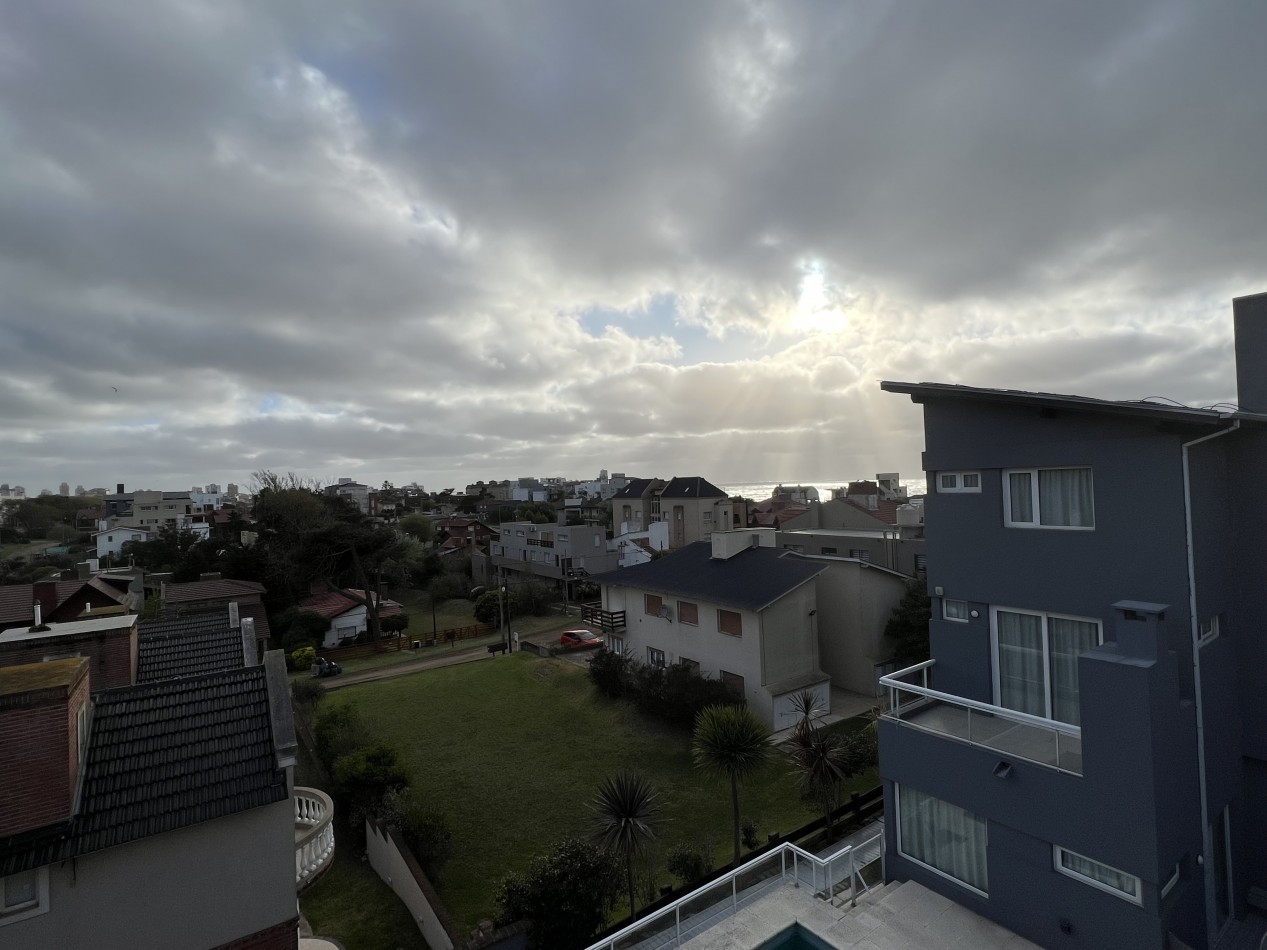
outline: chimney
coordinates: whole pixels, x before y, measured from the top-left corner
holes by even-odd
[[[0,770],[0,799],[6,806],[0,810],[0,839],[70,819],[83,751],[86,747],[89,691],[89,659],[77,657],[32,664],[0,668],[0,758],[7,766]]]
[[[57,600],[57,581],[38,581],[31,586],[34,600],[42,610],[42,615],[45,621],[52,617],[58,605]],[[36,625],[40,625],[40,620],[36,619]]]
[[[1250,412],[1267,413],[1267,355],[1267,293],[1261,293],[1233,299],[1236,372],[1238,394],[1237,401],[1241,409]]]
[[[232,629],[238,629],[240,625],[239,605],[237,601],[231,601],[228,605],[229,627]]]

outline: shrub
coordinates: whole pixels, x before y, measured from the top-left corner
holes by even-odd
[[[750,850],[756,849],[758,845],[758,831],[756,823],[751,819],[745,819],[742,825],[742,840],[744,847]]]
[[[667,870],[678,880],[680,887],[687,887],[704,878],[712,869],[712,859],[713,847],[707,842],[702,840],[692,844],[681,843],[670,849],[666,857]]]
[[[310,718],[326,695],[325,687],[315,678],[302,678],[294,681],[291,685],[292,703],[296,711]]]
[[[613,698],[619,698],[625,694],[629,675],[633,662],[631,654],[625,651],[610,651],[604,647],[599,649],[592,657],[588,668],[590,678],[601,694]]]
[[[409,782],[408,774],[400,763],[396,751],[384,743],[379,742],[343,755],[335,760],[332,774],[334,795],[348,808],[355,825],[359,825],[364,816],[377,816],[388,793],[406,788]]]
[[[468,598],[470,591],[470,579],[461,573],[442,573],[431,581],[428,588],[430,595],[437,604],[446,600]]]
[[[360,716],[357,708],[353,703],[324,710],[318,717],[314,730],[318,757],[327,770],[333,772],[335,762],[340,758],[371,742],[369,731]]]
[[[302,670],[309,669],[315,661],[316,657],[315,647],[309,646],[294,650],[289,655],[289,662],[291,670]]]
[[[288,651],[293,651],[306,646],[315,646],[321,644],[331,625],[329,619],[311,611],[294,610],[285,612],[280,619],[286,626],[283,638],[283,646]]]
[[[385,633],[394,633],[398,634],[408,628],[410,621],[410,617],[405,614],[397,614],[380,619],[380,628]]]
[[[380,806],[380,820],[400,833],[429,879],[436,883],[444,866],[454,854],[453,833],[445,817],[428,804],[415,788],[388,791]]]
[[[535,857],[525,872],[508,876],[498,887],[497,902],[501,908],[496,921],[501,927],[522,919],[533,920],[534,926],[527,936],[532,950],[578,950],[587,946],[603,926],[623,887],[623,870],[615,856],[593,844],[574,838],[563,841],[549,853]]]
[[[477,622],[485,624],[497,624],[499,617],[499,592],[495,589],[487,591],[476,599],[473,608],[474,616]],[[509,590],[502,595],[504,599],[504,608],[508,615],[519,615],[518,601],[514,592]]]

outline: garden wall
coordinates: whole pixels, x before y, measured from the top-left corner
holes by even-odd
[[[366,849],[371,866],[408,908],[428,945],[434,950],[455,950],[455,935],[458,943],[465,945],[460,936],[453,933],[454,925],[410,850],[391,829],[379,827],[374,821],[366,819]]]
[[[370,865],[406,906],[431,950],[525,950],[527,924],[522,922],[497,930],[489,929],[490,924],[485,923],[482,929],[467,939],[460,933],[410,849],[395,830],[380,826],[371,819],[366,819],[366,849]]]

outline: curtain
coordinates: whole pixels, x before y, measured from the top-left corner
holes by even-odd
[[[1010,521],[1014,523],[1034,523],[1034,518],[1031,484],[1032,476],[1031,472],[1014,472],[1008,474]]]
[[[1139,899],[1139,883],[1138,878],[1068,851],[1062,848],[1060,852],[1060,859],[1063,867],[1079,875],[1112,888],[1134,898]]]
[[[1093,518],[1091,469],[1087,468],[1071,469],[1040,469],[1038,473],[1038,487],[1041,524],[1051,526],[1093,527]]]
[[[986,825],[982,818],[957,806],[904,786],[898,786],[901,851],[906,855],[943,872],[983,892],[987,891]]]
[[[1043,717],[1047,717],[1042,626],[1042,617],[999,610],[996,613],[996,629],[998,648],[999,706]]]
[[[1092,622],[1053,617],[1048,619],[1048,630],[1053,710],[1050,718],[1075,725],[1080,725],[1080,713],[1077,656],[1099,644],[1099,624]]]

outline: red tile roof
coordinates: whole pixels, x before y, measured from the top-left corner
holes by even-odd
[[[166,588],[165,603],[185,603],[209,600],[229,599],[251,595],[262,595],[267,590],[264,586],[256,582],[232,579],[219,579],[193,582],[168,584]]]
[[[314,612],[331,619],[363,605],[358,601],[349,596],[342,590],[333,590],[303,598],[298,603],[298,607],[303,610]],[[400,604],[384,597],[379,603],[379,617],[398,615],[402,609]],[[362,598],[366,595],[361,589],[346,589]]]

